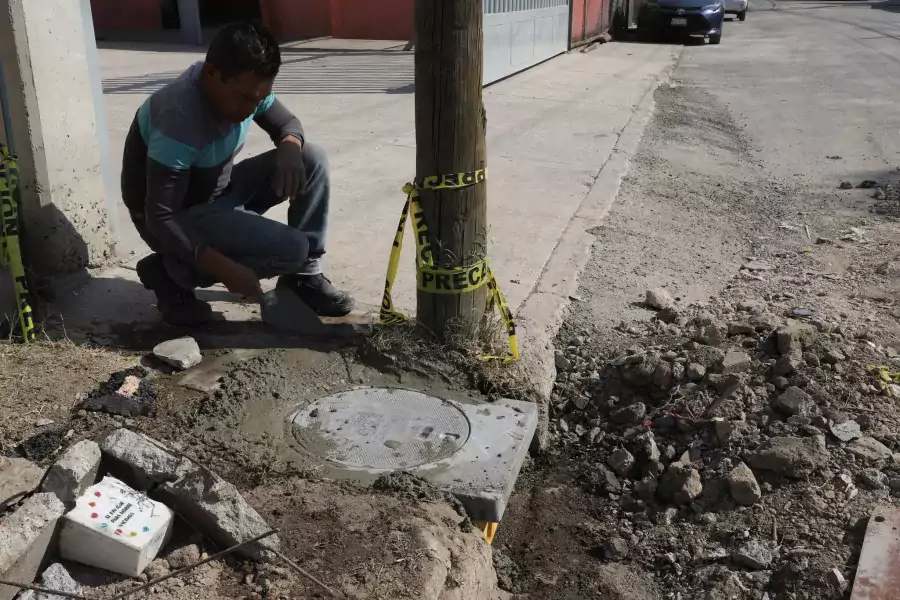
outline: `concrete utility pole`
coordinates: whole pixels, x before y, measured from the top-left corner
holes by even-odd
[[[483,53],[483,0],[415,0],[415,112],[417,155],[416,180],[420,185],[428,177],[469,173],[486,168],[485,126],[486,122],[482,99]],[[420,201],[436,268],[451,269],[471,266],[485,258],[487,233],[486,181],[455,189],[422,189]],[[488,287],[483,285],[475,290],[462,293],[435,293],[419,289],[417,296],[417,317],[419,322],[441,337],[445,333],[448,323],[480,319],[484,313]],[[477,281],[477,275],[469,281]]]

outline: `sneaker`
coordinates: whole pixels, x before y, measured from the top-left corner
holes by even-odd
[[[157,307],[165,321],[173,325],[184,326],[193,326],[206,324],[212,320],[212,309],[209,304],[196,298],[193,291],[179,286],[168,274],[165,268],[163,258],[160,254],[153,254],[139,261],[136,267],[137,274],[145,288],[153,291],[157,298]]]
[[[319,316],[332,317],[341,317],[350,313],[354,306],[354,301],[350,294],[335,288],[328,278],[321,274],[314,275],[286,275],[279,278],[278,287],[287,288],[297,294],[302,301],[316,312]]]

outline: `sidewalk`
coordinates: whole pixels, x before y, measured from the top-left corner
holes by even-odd
[[[502,288],[515,310],[532,291],[566,226],[587,195],[642,98],[674,62],[679,46],[611,43],[592,52],[563,55],[484,90],[488,122],[489,255]],[[361,303],[374,307],[380,303],[389,251],[404,198],[399,188],[415,174],[413,56],[394,43],[325,40],[291,45],[284,52],[285,65],[275,87],[280,99],[302,119],[309,138],[328,149],[332,165],[333,207],[328,256],[328,271],[334,282],[352,291]],[[138,284],[132,266],[146,251],[122,209],[115,219],[118,248],[125,264],[95,277],[91,283],[56,307],[70,328],[105,333],[115,326],[145,327],[157,322],[151,296]],[[144,49],[101,48],[101,58],[113,156],[119,156],[135,110],[145,98],[203,55],[197,51],[166,47],[164,52],[148,46]],[[395,288],[395,303],[406,311],[415,306],[411,243],[408,237],[406,258]],[[230,299],[223,289],[206,295],[229,319],[244,320],[254,316],[247,308],[221,301]],[[251,133],[243,157],[269,149],[269,139],[259,130]],[[286,206],[267,215],[284,221]]]

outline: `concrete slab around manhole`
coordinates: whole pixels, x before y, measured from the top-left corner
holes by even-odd
[[[894,600],[900,597],[900,511],[890,507],[884,506],[876,509],[869,521],[851,595],[851,600]]]
[[[331,471],[338,471],[344,478],[366,480],[373,475],[404,469],[459,497],[472,519],[496,522],[501,519],[526,455],[537,424],[537,408],[531,403],[507,400],[491,403],[470,404],[439,398],[422,392],[398,388],[366,388],[348,390],[318,399],[292,415],[290,423],[297,443],[310,458],[328,465]]]

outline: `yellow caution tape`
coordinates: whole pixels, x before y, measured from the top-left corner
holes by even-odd
[[[6,146],[0,143],[0,266],[9,268],[13,277],[22,338],[27,344],[35,340],[35,331],[29,299],[30,295],[28,284],[21,256],[21,249],[19,239],[19,222],[18,203],[14,192],[18,184],[18,167],[16,158],[10,154]]]
[[[463,189],[486,181],[488,170],[482,169],[470,172],[426,177],[421,184],[409,183],[402,188],[407,197],[392,246],[387,272],[380,314],[380,322],[386,326],[405,322],[409,319],[393,307],[392,290],[397,274],[407,220],[412,217],[416,247],[417,288],[421,291],[436,294],[462,294],[472,292],[485,285],[489,287],[488,311],[496,307],[507,331],[510,351],[506,357],[492,356],[483,357],[484,361],[499,361],[505,364],[520,358],[516,338],[515,318],[499,287],[487,260],[482,260],[470,265],[446,269],[436,267],[428,235],[428,229],[419,200],[420,189]]]

